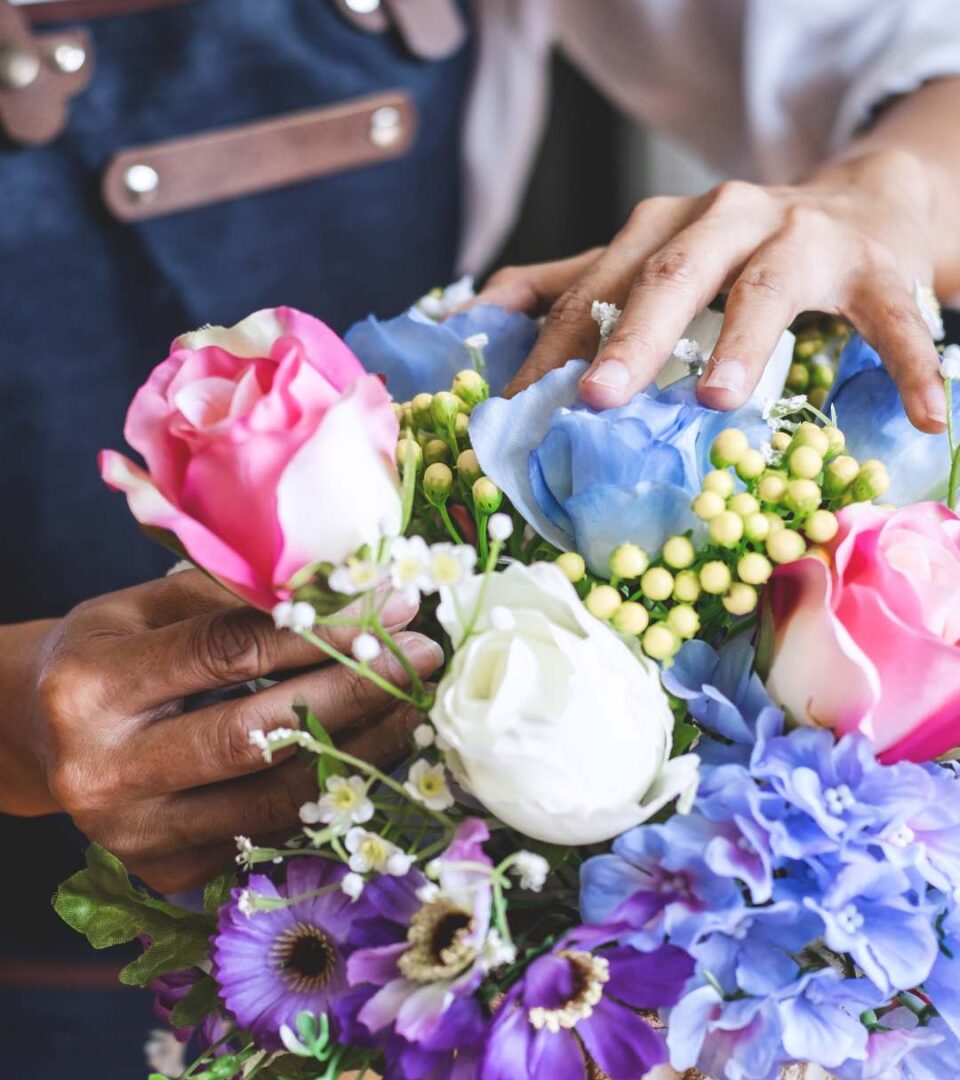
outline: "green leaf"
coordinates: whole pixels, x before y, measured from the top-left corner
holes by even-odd
[[[695,723],[686,717],[681,717],[676,722],[674,727],[672,756],[676,757],[686,753],[700,737],[702,731]]]
[[[405,457],[403,468],[401,490],[401,534],[405,533],[410,522],[417,488],[418,467],[413,454],[408,452]],[[413,441],[413,435],[408,432],[404,439]]]
[[[230,867],[205,886],[203,897],[204,911],[210,916],[215,917],[221,907],[229,901],[231,891],[237,881],[234,867]]]
[[[186,996],[177,1003],[171,1014],[170,1023],[173,1028],[180,1028],[197,1026],[219,1006],[218,985],[211,975],[204,975],[190,990]]]
[[[300,722],[301,727],[306,729],[316,741],[325,746],[334,747],[333,741],[329,733],[306,706],[296,706],[294,710]],[[349,771],[343,763],[328,755],[319,755],[316,759],[316,767],[318,784],[320,789],[324,787],[328,778],[334,775],[347,776]]]
[[[145,934],[152,942],[143,955],[123,969],[120,976],[121,982],[131,985],[143,985],[164,973],[196,965],[206,958],[210,933],[214,927],[213,919],[177,907],[133,885],[120,860],[95,843],[86,852],[87,868],[75,874],[59,887],[53,901],[54,909],[69,926],[85,936],[94,948],[100,949],[125,943]]]
[[[257,1080],[313,1080],[317,1076],[318,1066],[317,1062],[301,1058],[295,1055],[284,1054],[275,1058],[261,1070],[257,1071],[256,1076]]]

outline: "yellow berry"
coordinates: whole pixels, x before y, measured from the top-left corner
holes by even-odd
[[[822,430],[827,438],[829,451],[830,454],[839,454],[844,449],[846,441],[844,433],[835,425],[829,425]]]
[[[584,601],[588,611],[599,619],[610,620],[623,603],[622,598],[619,592],[610,585],[599,585],[590,591]]]
[[[785,452],[791,444],[792,440],[790,434],[784,431],[778,431],[773,433],[770,440],[772,449],[778,452]]]
[[[703,591],[712,595],[722,595],[727,591],[732,582],[732,576],[729,567],[723,562],[717,560],[706,563],[700,570],[699,575],[700,584]]]
[[[787,482],[784,476],[775,472],[767,472],[760,480],[757,490],[760,498],[765,502],[776,506],[783,498],[786,492]]]
[[[737,514],[730,510],[725,510],[710,520],[708,529],[711,540],[721,546],[731,548],[735,546],[742,538],[744,530],[743,519]]]
[[[766,541],[766,553],[775,564],[784,564],[792,562],[802,557],[806,550],[806,544],[802,535],[794,530],[786,528],[782,529],[772,534]]]
[[[829,449],[829,441],[824,429],[811,422],[807,421],[800,424],[793,437],[793,443],[795,447],[805,446],[810,448],[822,458],[826,455]]]
[[[795,393],[803,393],[807,389],[810,379],[810,375],[808,367],[801,363],[794,363],[790,367],[787,375],[786,384],[789,389]]]
[[[700,629],[700,619],[698,614],[692,606],[682,604],[670,609],[666,620],[667,624],[679,638],[686,639],[693,638]]]
[[[475,505],[482,512],[488,514],[495,513],[501,506],[503,499],[503,491],[488,477],[484,476],[477,479],[472,486],[471,490]]]
[[[565,552],[558,557],[556,561],[556,565],[571,583],[575,584],[584,578],[586,571],[586,566],[583,557],[579,554],[575,552]]]
[[[737,582],[732,585],[729,591],[722,599],[723,606],[729,613],[735,616],[746,616],[756,609],[758,601],[757,590],[750,585],[742,582]]]
[[[404,438],[397,444],[396,457],[397,465],[402,469],[409,457],[412,461],[413,465],[418,468],[423,460],[423,452],[419,444],[411,438]]]
[[[750,449],[741,457],[736,466],[736,471],[741,480],[748,481],[753,480],[762,475],[766,467],[766,461],[762,453],[755,449]]]
[[[458,440],[464,441],[468,435],[469,431],[469,416],[462,412],[455,417],[454,426],[454,431]]]
[[[466,449],[461,452],[457,459],[457,470],[466,482],[472,485],[483,474],[476,454],[473,449]]]
[[[649,565],[649,559],[645,551],[637,545],[632,543],[623,543],[614,550],[609,559],[609,564],[612,574],[619,579],[633,580],[641,576],[647,569]]]
[[[824,475],[823,488],[825,494],[831,498],[841,495],[857,478],[860,467],[856,459],[848,455],[841,455],[836,457],[827,464]]]
[[[737,567],[737,574],[742,581],[750,585],[763,585],[769,578],[773,569],[772,565],[768,558],[759,552],[751,552],[744,555],[739,561]]]
[[[749,444],[746,436],[743,431],[735,428],[727,428],[719,433],[712,445],[709,458],[715,467],[722,468],[735,465],[749,449]]]
[[[760,510],[760,505],[758,501],[754,496],[747,492],[741,492],[728,500],[727,505],[728,510],[732,511],[742,518],[746,518]]]
[[[663,567],[654,567],[647,570],[643,575],[640,582],[640,587],[643,595],[654,601],[663,601],[669,598],[673,593],[674,583],[673,575]]]
[[[834,538],[839,528],[839,523],[836,515],[825,509],[818,509],[808,517],[804,525],[804,531],[807,537],[816,544],[827,543]]]
[[[453,475],[449,466],[443,463],[438,462],[429,466],[424,473],[423,482],[424,491],[430,501],[439,502],[445,501],[449,495],[453,484]]]
[[[665,660],[673,656],[679,648],[679,640],[671,628],[663,623],[656,623],[648,628],[641,639],[644,650],[652,659],[660,661]]]
[[[681,570],[690,566],[694,561],[696,553],[692,543],[686,536],[675,536],[668,539],[664,545],[662,552],[663,561],[671,568]]]
[[[423,447],[423,452],[424,460],[429,464],[433,464],[437,462],[446,462],[449,457],[449,449],[447,445],[443,440],[437,439],[432,439]]]
[[[433,396],[428,393],[419,393],[414,397],[410,403],[413,416],[417,424],[421,427],[429,427],[433,424],[432,408]]]
[[[697,496],[692,503],[692,508],[695,514],[703,520],[707,522],[725,510],[725,499],[714,492],[706,491]]]
[[[744,535],[746,539],[752,542],[762,542],[768,537],[771,531],[771,525],[767,516],[762,513],[755,513],[744,519]]]
[[[629,601],[623,603],[617,610],[611,621],[614,627],[620,632],[627,635],[637,636],[643,633],[649,625],[649,615],[645,607],[639,603]]]
[[[726,469],[716,469],[707,473],[703,480],[702,489],[706,491],[714,492],[725,499],[733,494],[735,486],[733,477]]]
[[[814,480],[806,479],[794,479],[788,485],[785,501],[786,505],[797,514],[803,516],[809,515],[819,507],[822,501],[822,493],[820,487]]]
[[[677,600],[686,603],[694,603],[698,598],[701,591],[699,578],[696,572],[691,570],[684,570],[677,574],[674,583],[673,597]]]
[[[800,445],[791,451],[787,460],[789,470],[792,476],[802,479],[813,479],[818,476],[823,467],[823,460],[821,455],[810,446]]]
[[[870,501],[883,495],[888,491],[891,483],[886,467],[879,460],[870,459],[861,463],[858,475],[852,485],[851,492],[855,501]]]

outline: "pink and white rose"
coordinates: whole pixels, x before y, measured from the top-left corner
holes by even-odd
[[[810,557],[777,569],[767,588],[767,612],[772,628],[768,691],[795,721],[834,729],[839,734],[857,731],[869,736],[884,761],[929,760],[960,745],[960,545],[960,517],[939,503],[925,502],[895,511],[855,505],[840,512],[840,530],[829,546],[830,565]]]
[[[394,456],[399,427],[387,392],[379,378],[367,374],[349,348],[322,322],[292,308],[257,311],[233,327],[208,327],[175,339],[170,353],[135,396],[127,416],[124,437],[146,462],[146,471],[116,451],[104,451],[100,458],[101,475],[110,486],[126,493],[133,515],[143,524],[173,532],[193,560],[250,603],[267,610],[289,595],[288,583],[300,570],[317,563],[337,563],[400,525],[401,504]]]

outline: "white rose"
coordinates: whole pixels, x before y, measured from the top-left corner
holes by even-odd
[[[487,580],[477,576],[442,592],[438,615],[457,651],[440,685],[431,718],[447,751],[448,764],[462,785],[503,822],[530,837],[551,843],[579,845],[605,841],[648,818],[675,797],[695,792],[699,759],[693,754],[670,760],[674,720],[655,665],[630,649],[608,626],[587,613],[568,579],[552,564],[512,565]]]

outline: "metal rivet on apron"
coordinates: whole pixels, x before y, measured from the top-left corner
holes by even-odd
[[[403,129],[401,112],[393,106],[382,106],[371,115],[370,138],[375,145],[383,147],[391,145],[401,137]]]
[[[160,180],[159,175],[155,169],[145,164],[136,164],[129,167],[124,174],[123,181],[126,188],[131,195],[140,200],[153,194],[159,186]]]
[[[74,74],[82,69],[86,61],[86,51],[81,45],[71,42],[62,42],[53,49],[50,59],[55,68],[64,74]]]
[[[19,90],[24,89],[32,84],[38,76],[40,71],[40,62],[37,56],[28,50],[14,46],[0,47],[0,87],[9,90]]]
[[[378,10],[380,6],[380,0],[345,0],[346,6],[353,12],[357,14],[370,14]]]

